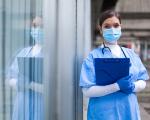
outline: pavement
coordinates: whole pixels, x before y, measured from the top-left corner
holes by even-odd
[[[150,114],[144,109],[147,105],[150,109],[150,104],[148,104],[140,103],[140,110],[141,116],[141,120],[150,120]]]
[[[141,116],[141,120],[150,120],[150,80],[148,81],[147,82],[146,90],[145,88],[142,92],[138,93],[138,97],[140,108]]]

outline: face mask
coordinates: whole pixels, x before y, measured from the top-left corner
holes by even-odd
[[[113,28],[107,29],[103,29],[103,38],[104,38],[106,42],[113,43],[115,42],[120,38],[121,34],[121,27],[115,28],[111,27]]]
[[[43,41],[43,30],[39,27],[34,28],[36,27],[32,27],[31,30],[31,35],[34,41],[37,43],[41,44]]]

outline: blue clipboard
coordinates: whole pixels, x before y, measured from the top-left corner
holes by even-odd
[[[128,58],[95,58],[94,61],[95,68],[96,80],[96,84],[99,85],[107,85],[115,83],[117,80],[121,78],[129,75],[130,59]]]
[[[19,57],[17,58],[18,62],[19,72],[19,77],[23,77],[21,78],[23,79],[30,82],[33,81],[33,82],[42,83],[43,75],[43,58],[41,57]]]

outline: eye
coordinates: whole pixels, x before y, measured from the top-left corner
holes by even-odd
[[[112,26],[115,28],[117,28],[121,25],[117,23]]]
[[[107,29],[111,28],[111,25],[104,25],[104,28]]]

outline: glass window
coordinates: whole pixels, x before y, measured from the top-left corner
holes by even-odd
[[[0,3],[0,70],[0,120],[53,120],[57,119],[70,120],[82,119],[83,115],[82,102],[82,95],[81,90],[79,87],[79,79],[81,64],[83,57],[87,55],[91,45],[90,8],[90,0],[86,1],[82,0],[62,0],[1,0]]]
[[[43,29],[43,17],[42,12],[43,0],[1,0],[0,3],[0,43],[1,47],[0,54],[0,99],[0,120],[44,120],[44,114],[43,85],[43,58],[42,47],[44,38]]]

